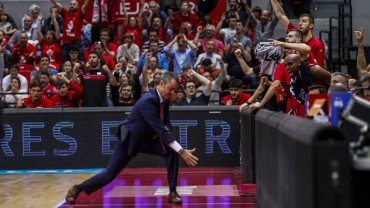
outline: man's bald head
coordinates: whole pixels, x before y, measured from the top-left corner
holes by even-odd
[[[300,66],[301,66],[301,61],[300,57],[296,54],[290,54],[285,58],[284,63],[286,67],[289,74],[294,74],[298,71]]]
[[[300,57],[296,54],[291,54],[287,56],[286,55],[285,62],[300,62]]]

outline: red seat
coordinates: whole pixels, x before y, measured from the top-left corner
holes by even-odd
[[[18,66],[20,70],[21,72],[21,70],[32,71],[33,69],[33,65],[27,64],[18,64]]]
[[[18,64],[19,68],[19,74],[24,75],[28,82],[29,87],[30,85],[30,75],[33,70],[33,66],[29,64]]]

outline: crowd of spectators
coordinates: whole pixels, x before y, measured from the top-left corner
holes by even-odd
[[[217,23],[208,14],[201,18],[191,8],[190,2],[186,0],[180,2],[177,9],[163,8],[154,0],[140,0],[140,10],[138,16],[128,14],[125,0],[120,0],[123,6],[124,16],[122,31],[118,31],[117,23],[112,22],[110,8],[113,4],[113,0],[84,0],[83,4],[76,0],[71,0],[68,7],[64,7],[56,0],[51,0],[50,13],[47,17],[42,14],[39,5],[32,4],[22,18],[22,24],[17,26],[11,14],[7,13],[4,7],[0,2],[0,39],[2,78],[2,98],[6,107],[22,108],[49,107],[93,107],[132,106],[147,91],[155,88],[162,73],[169,71],[175,72],[181,78],[181,86],[173,100],[173,105],[232,105],[247,106],[251,109],[264,107],[273,110],[279,110],[302,116],[302,106],[311,86],[320,86],[326,91],[332,85],[342,83],[346,90],[370,100],[369,90],[351,90],[370,85],[370,65],[366,64],[363,46],[364,29],[354,32],[359,45],[357,66],[358,70],[358,80],[341,73],[333,73],[325,66],[325,48],[322,42],[313,35],[314,19],[310,14],[300,14],[298,26],[292,25],[284,9],[288,1],[270,0],[270,10],[255,6],[251,9],[249,0],[227,0],[228,6]],[[277,40],[272,39],[275,26],[280,23],[287,32],[287,36]],[[92,7],[92,19],[86,21],[85,16],[88,7]],[[120,38],[117,34],[124,34]]]

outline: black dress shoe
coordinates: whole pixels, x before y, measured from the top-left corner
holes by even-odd
[[[182,200],[176,191],[172,191],[174,192],[170,192],[168,198],[168,202],[172,204],[182,204]]]
[[[75,204],[75,202],[80,192],[76,187],[78,185],[75,185],[71,187],[68,192],[65,198],[65,201],[69,203],[70,204]]]

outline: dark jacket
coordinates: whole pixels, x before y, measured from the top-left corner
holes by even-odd
[[[160,99],[157,90],[150,90],[149,92],[139,99],[132,109],[128,118],[122,124],[129,128],[128,149],[128,153],[130,156],[134,156],[144,149],[153,148],[163,148],[164,152],[168,148],[168,144],[176,140],[170,129],[169,111],[170,101],[164,101],[164,106],[163,113],[164,117],[162,122],[160,115]],[[165,126],[169,127],[166,130]],[[155,138],[158,136],[160,138]]]

